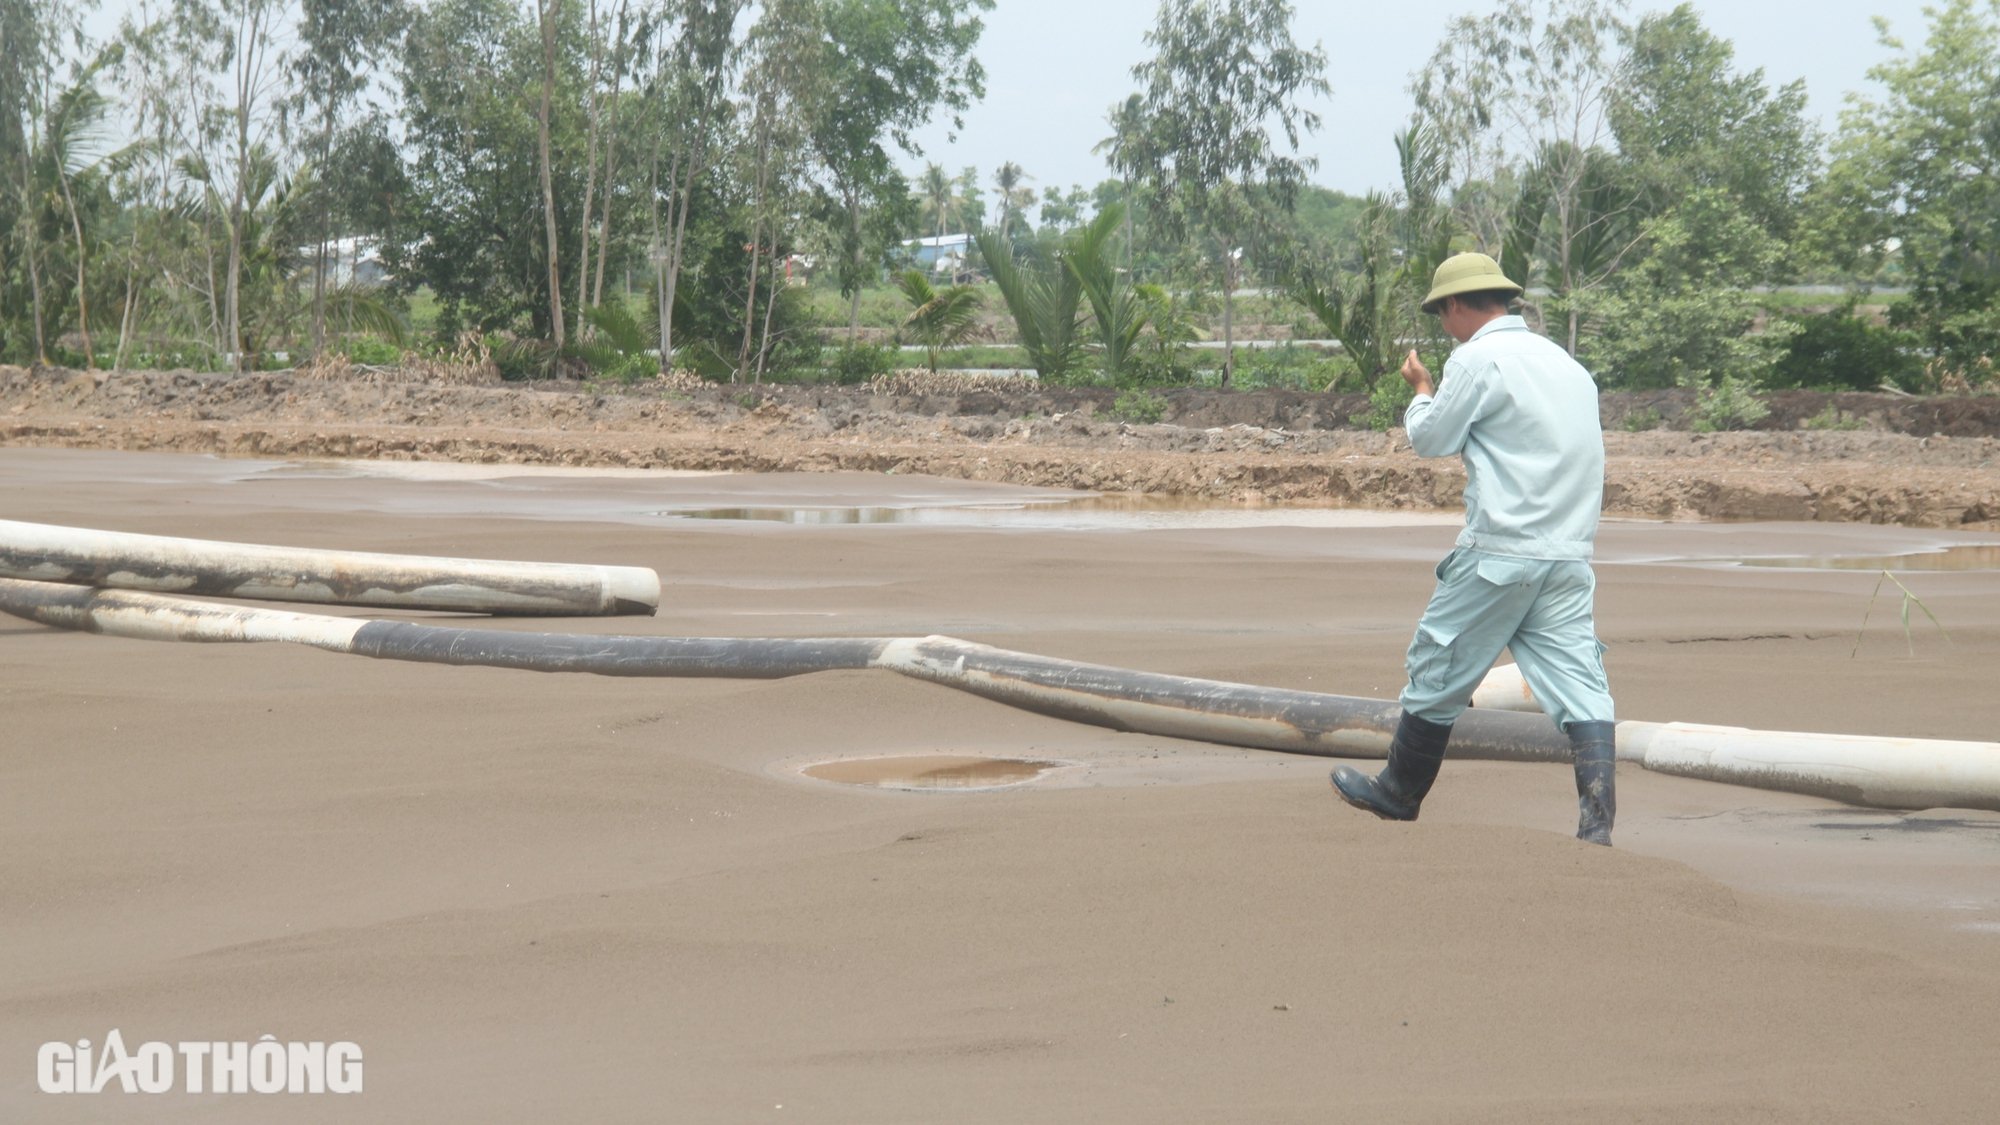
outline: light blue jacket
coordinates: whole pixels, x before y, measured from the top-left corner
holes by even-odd
[[[1604,454],[1597,390],[1591,375],[1559,346],[1529,329],[1520,316],[1502,316],[1484,325],[1449,357],[1435,396],[1418,394],[1407,409],[1404,426],[1414,451],[1425,458],[1461,454],[1469,482],[1465,490],[1466,524],[1457,546],[1498,554],[1537,559],[1589,559],[1602,505]]]

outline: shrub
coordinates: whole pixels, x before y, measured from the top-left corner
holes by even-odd
[[[873,345],[857,344],[836,350],[827,369],[835,382],[844,385],[861,384],[895,369],[897,357],[887,348]]]
[[[1755,394],[1751,383],[1726,375],[1714,385],[1704,388],[1698,393],[1692,430],[1700,433],[1747,429],[1768,415],[1769,409]]]
[[[1829,403],[1823,410],[1802,422],[1803,428],[1810,430],[1831,430],[1836,431],[1861,429],[1863,425],[1861,420]]]
[[[1120,420],[1137,424],[1150,424],[1162,421],[1168,402],[1162,397],[1140,388],[1132,388],[1119,393],[1111,409],[1112,415]]]
[[[1776,387],[1804,387],[1870,390],[1886,383],[1905,390],[1917,390],[1923,378],[1923,363],[1913,352],[1917,341],[1910,333],[1874,325],[1853,315],[1849,309],[1836,312],[1797,318],[1798,331],[1772,369],[1769,384]]]
[[[392,343],[370,335],[349,340],[342,350],[351,363],[369,366],[385,366],[399,363],[403,355],[403,350]]]
[[[1351,415],[1350,422],[1373,430],[1385,432],[1401,424],[1404,412],[1414,397],[1414,390],[1406,380],[1397,376],[1380,378],[1369,396],[1369,409],[1366,413]]]
[[[1622,428],[1629,432],[1640,432],[1658,429],[1661,425],[1663,420],[1661,413],[1657,408],[1649,407],[1627,413],[1621,423]]]

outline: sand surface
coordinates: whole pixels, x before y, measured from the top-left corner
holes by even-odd
[[[393,664],[287,646],[175,645],[72,634],[0,617],[0,1121],[388,1122],[1991,1121],[2000,1113],[2000,815],[1959,810],[1893,813],[1621,769],[1617,850],[1575,843],[1572,781],[1562,767],[1450,761],[1419,824],[1385,825],[1338,804],[1325,782],[1329,762],[1078,727],[883,673],[834,673],[782,681],[634,680]],[[1322,523],[1282,512],[1098,505],[1031,522],[1064,494],[1046,489],[874,474],[744,475],[439,472],[153,454],[0,448],[0,516],[122,530],[332,548],[653,566],[666,584],[660,616],[506,626],[675,635],[809,636],[943,633],[1049,655],[1183,674],[1389,698],[1401,687],[1401,654],[1454,526],[1429,514]],[[1991,552],[1956,555],[1976,569],[1898,572],[1951,632],[1914,615],[1908,642],[1887,594],[1861,629],[1879,570],[1739,565],[1745,559],[1891,556],[2000,543],[2000,535],[1855,525],[1617,521],[1600,537],[1600,621],[1622,717],[1986,741],[2000,728],[2000,570]],[[366,1050],[366,1092],[358,1096],[40,1095],[33,1086],[36,1046],[118,1029],[127,1040],[348,1039]],[[805,777],[813,763],[884,756],[1024,756],[1060,765],[1027,784],[913,791]],[[794,508],[890,514],[875,522],[788,522],[772,514]]]

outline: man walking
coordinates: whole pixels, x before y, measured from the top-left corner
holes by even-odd
[[[1571,741],[1580,811],[1578,839],[1609,846],[1614,813],[1614,711],[1593,622],[1594,575],[1589,564],[1601,508],[1604,459],[1596,386],[1589,372],[1507,309],[1521,290],[1486,254],[1454,255],[1439,266],[1423,306],[1460,345],[1447,360],[1441,390],[1412,349],[1400,372],[1416,393],[1404,417],[1408,438],[1419,457],[1461,456],[1466,472],[1466,525],[1454,549],[1435,569],[1438,583],[1409,646],[1402,715],[1383,770],[1373,778],[1346,766],[1333,770],[1332,783],[1346,802],[1390,820],[1413,820],[1443,761],[1452,726],[1502,649],[1509,648],[1538,701]]]

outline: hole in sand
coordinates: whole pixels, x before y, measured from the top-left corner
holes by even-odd
[[[805,767],[804,774],[825,781],[880,788],[936,790],[966,790],[995,788],[1025,784],[1067,764],[1055,761],[948,755],[911,755],[837,760]]]

